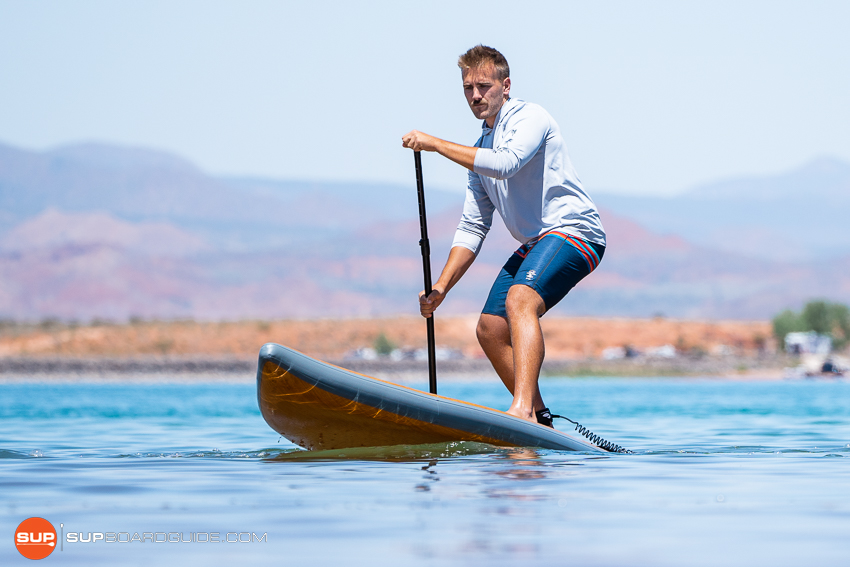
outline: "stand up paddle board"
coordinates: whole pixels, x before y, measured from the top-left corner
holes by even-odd
[[[603,448],[548,427],[520,419],[501,411],[403,386],[357,373],[316,360],[298,352],[269,342],[260,349],[257,379],[258,401],[262,415],[271,428],[297,445],[313,450],[400,445],[413,445],[457,441],[475,441],[500,446],[528,447],[589,452],[605,452]]]

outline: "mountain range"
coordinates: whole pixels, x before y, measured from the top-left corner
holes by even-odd
[[[213,177],[177,156],[154,150],[82,143],[39,153],[0,144],[0,317],[29,320],[53,317],[66,319],[187,318],[205,319],[353,317],[414,313],[422,279],[416,190],[412,179],[409,186]],[[595,194],[610,241],[600,269],[578,286],[554,311],[563,315],[656,316],[703,318],[764,318],[816,296],[847,302],[850,298],[850,232],[846,229],[850,200],[850,164],[823,158],[780,176],[723,181],[667,198]],[[476,312],[501,265],[517,245],[497,221],[476,263],[440,309],[447,314]],[[447,254],[462,205],[463,194],[429,189],[427,195],[434,278]]]
[[[696,244],[711,248],[759,258],[767,258],[780,261],[802,261],[839,258],[850,254],[850,164],[832,158],[820,158],[801,167],[779,175],[726,180],[700,186],[673,197],[644,197],[603,194],[596,198],[599,204],[615,212],[626,215],[657,232],[677,234]]]

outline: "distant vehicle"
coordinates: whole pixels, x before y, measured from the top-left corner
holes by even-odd
[[[821,370],[822,374],[826,374],[836,376],[844,376],[844,369],[838,365],[833,359],[828,359],[824,361]]]
[[[796,355],[809,354],[829,355],[832,350],[832,340],[830,336],[819,334],[813,330],[807,332],[792,332],[787,334],[785,338],[785,349],[787,353]]]

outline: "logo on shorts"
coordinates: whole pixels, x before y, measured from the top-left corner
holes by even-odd
[[[40,560],[50,555],[55,549],[57,540],[56,531],[52,524],[43,518],[35,517],[24,520],[18,527],[15,532],[15,545],[19,552],[25,557],[32,560]]]
[[[536,271],[534,270],[529,270],[526,275],[526,280],[532,280],[536,275]]]

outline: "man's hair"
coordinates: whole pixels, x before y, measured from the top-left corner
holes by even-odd
[[[493,48],[479,44],[470,49],[459,57],[458,62],[458,66],[462,71],[468,69],[477,68],[489,63],[494,65],[499,80],[502,81],[510,76],[510,69],[506,58],[497,50]]]

